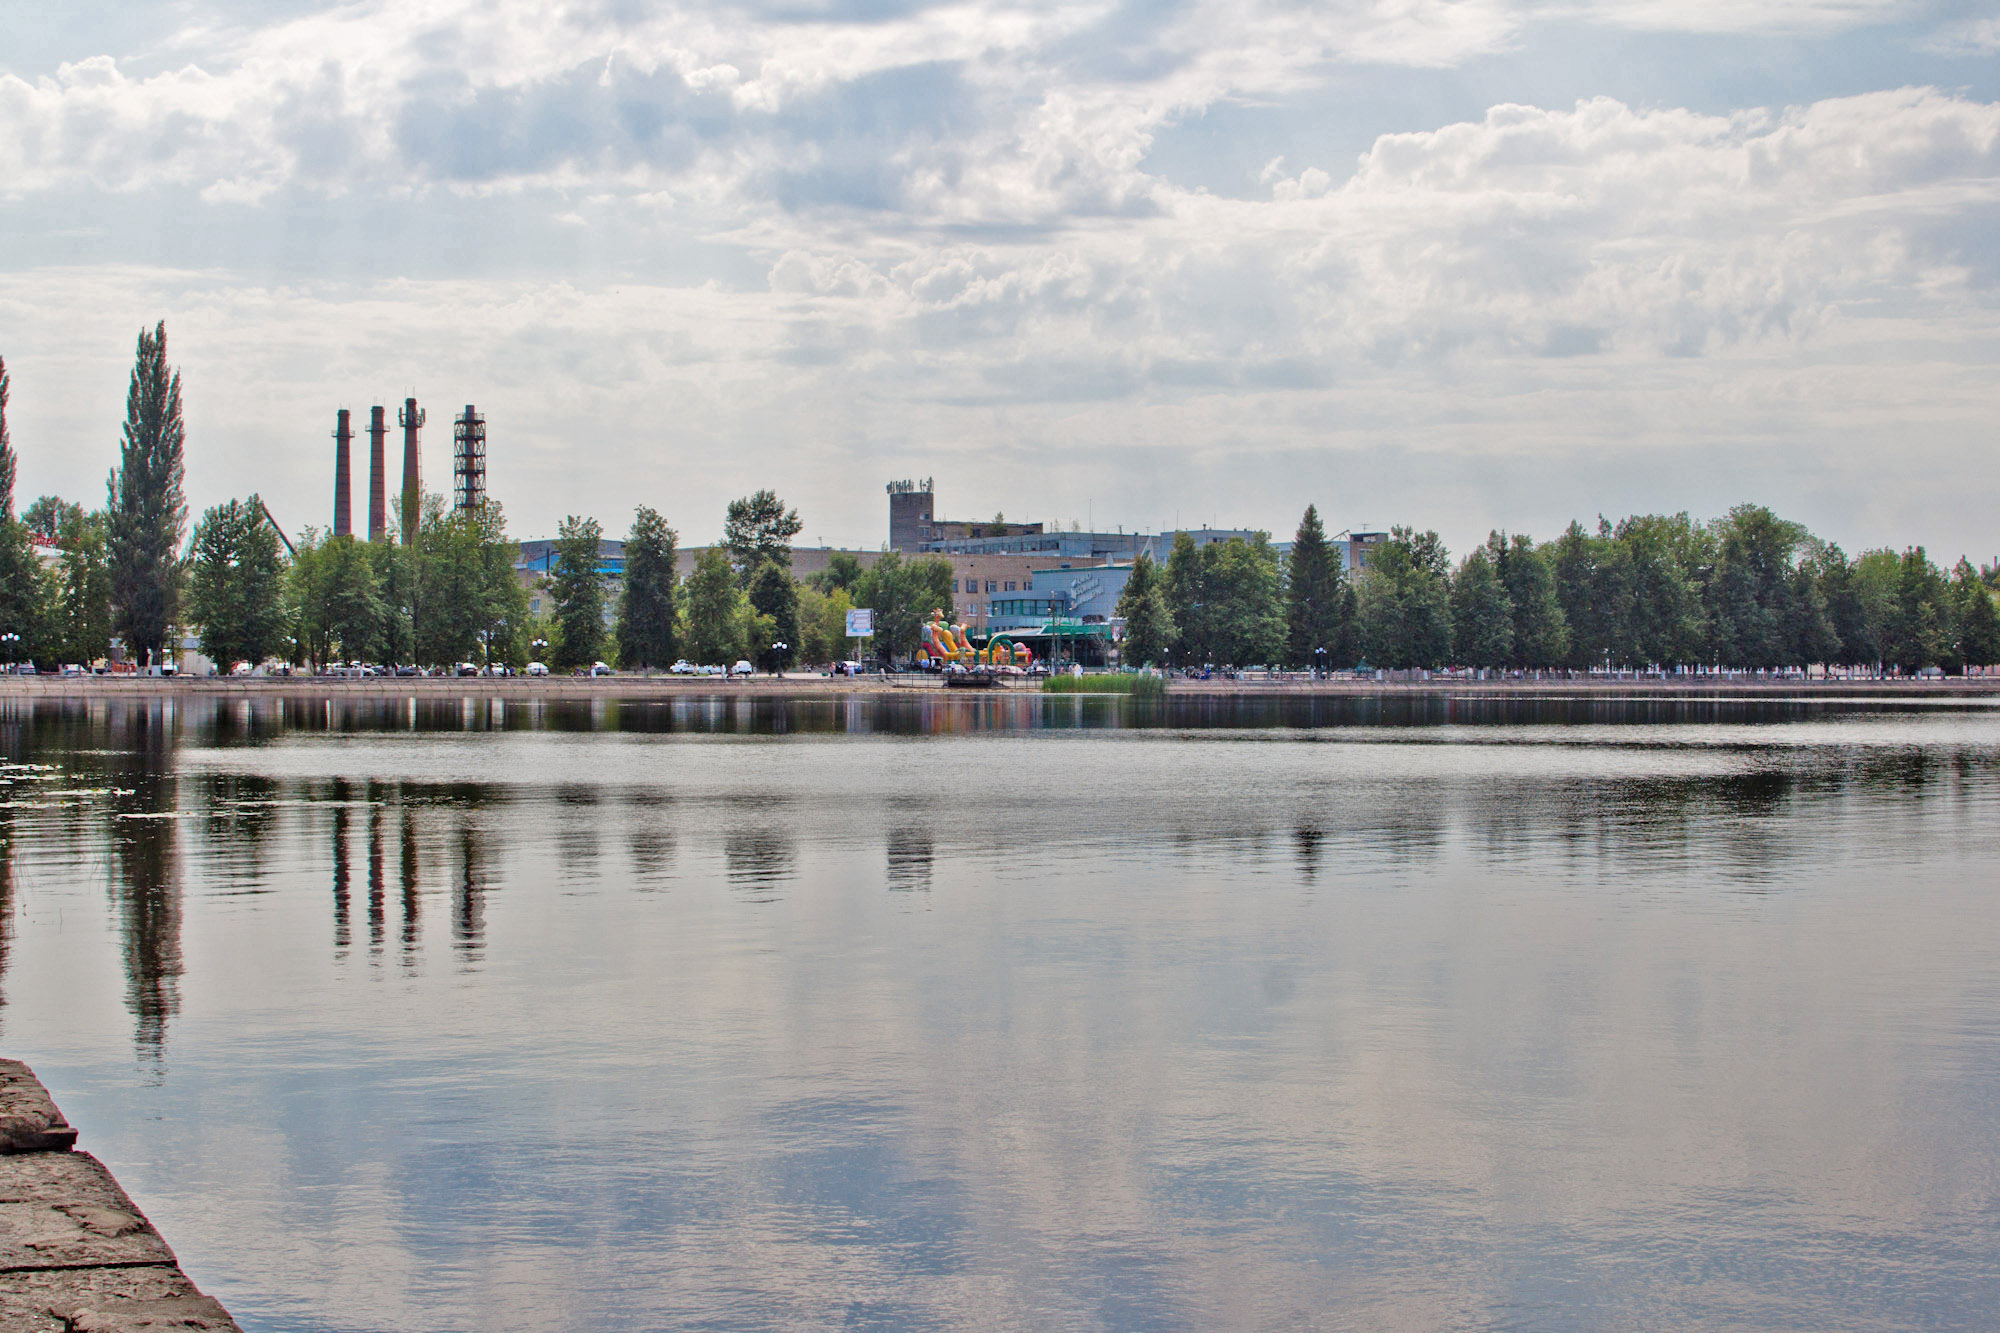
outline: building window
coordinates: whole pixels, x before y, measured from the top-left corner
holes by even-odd
[[[990,594],[998,590],[996,580],[986,580],[985,591]]]
[[[1016,581],[1010,580],[1005,582],[1005,591],[1011,592],[1016,591]]]

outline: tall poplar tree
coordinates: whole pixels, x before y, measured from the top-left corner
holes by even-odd
[[[1127,666],[1165,664],[1169,649],[1178,634],[1167,604],[1163,575],[1149,554],[1141,552],[1135,560],[1133,570],[1121,592],[1114,614],[1125,621],[1123,660]]]
[[[183,492],[184,446],[180,374],[168,368],[164,321],[151,332],[141,330],[129,386],[120,462],[108,480],[107,536],[114,628],[131,654],[165,653],[179,607],[179,553],[187,516]]]
[[[15,516],[15,491],[17,466],[7,423],[7,410],[11,383],[4,359],[0,357],[0,522],[11,521]]]
[[[677,652],[676,563],[677,534],[655,510],[639,506],[625,546],[625,576],[619,618],[619,655],[622,666],[647,668],[672,664]]]

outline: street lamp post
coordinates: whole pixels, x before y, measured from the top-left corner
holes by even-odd
[[[782,680],[785,654],[788,650],[789,645],[782,641],[776,641],[771,646],[772,655],[776,668],[777,677]]]
[[[0,635],[0,643],[7,644],[8,664],[10,672],[13,670],[21,638],[18,633],[10,632]]]
[[[1326,659],[1327,649],[1323,646],[1314,648],[1316,677],[1322,680],[1326,678]]]

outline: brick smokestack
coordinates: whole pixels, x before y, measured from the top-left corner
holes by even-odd
[[[337,445],[335,465],[335,483],[333,536],[351,536],[351,441],[350,412],[346,409],[339,409],[337,416],[337,426],[334,435]]]
[[[425,420],[425,413],[419,410],[415,397],[408,397],[398,417],[404,433],[403,488],[401,506],[401,540],[406,546],[414,541],[420,519],[421,494],[419,442],[418,432]]]
[[[385,408],[379,405],[372,408],[369,430],[371,444],[369,518],[369,540],[374,542],[385,541],[387,533],[386,478],[386,462],[385,445],[386,431]]]

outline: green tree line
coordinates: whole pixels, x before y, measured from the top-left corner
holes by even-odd
[[[1944,571],[1921,549],[1866,551],[1854,557],[1761,506],[1745,504],[1706,524],[1682,514],[1634,516],[1588,530],[1577,522],[1546,543],[1499,531],[1454,563],[1437,534],[1399,526],[1369,550],[1364,567],[1349,573],[1313,507],[1308,507],[1285,561],[1263,536],[1200,545],[1179,533],[1163,568],[1141,556],[1116,608],[1126,623],[1126,661],[1170,665],[1498,669],[1879,667],[1907,673],[1933,667],[1951,671],[2000,663],[2000,621],[1994,604],[2000,566],[1976,569],[1964,558]]]

